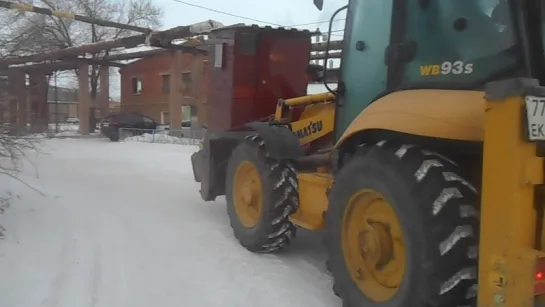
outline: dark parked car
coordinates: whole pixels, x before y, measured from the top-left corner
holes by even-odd
[[[158,124],[150,118],[136,113],[121,113],[109,115],[103,119],[100,125],[102,134],[107,137],[112,141],[119,141],[120,137],[120,128],[135,129],[133,130],[129,130],[132,135],[139,135],[145,133],[150,133],[157,128]]]

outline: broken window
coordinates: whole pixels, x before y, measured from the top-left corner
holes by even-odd
[[[132,80],[132,94],[140,94],[142,91],[142,81],[140,77],[133,77]]]
[[[189,94],[187,93],[191,93],[192,87],[192,77],[191,72],[185,72],[183,73],[182,74],[182,93]]]
[[[163,74],[162,77],[162,90],[163,94],[169,94],[170,90],[170,75],[168,74]]]

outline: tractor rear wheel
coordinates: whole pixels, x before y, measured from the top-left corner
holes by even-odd
[[[250,136],[233,150],[227,167],[226,186],[227,209],[234,235],[245,248],[251,251],[264,253],[277,251],[287,246],[296,233],[296,228],[288,217],[297,210],[299,202],[298,197],[298,184],[295,169],[289,161],[278,160],[267,157],[263,141],[257,136]]]
[[[365,306],[372,307],[384,306],[393,307],[447,307],[475,305],[477,284],[477,257],[479,222],[477,191],[459,175],[459,169],[454,163],[440,155],[409,145],[400,146],[384,141],[372,146],[365,146],[355,154],[335,176],[335,182],[329,193],[330,206],[326,216],[325,244],[329,255],[328,263],[334,279],[334,290],[341,298],[345,307]]]

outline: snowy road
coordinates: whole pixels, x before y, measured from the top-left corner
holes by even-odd
[[[81,140],[46,140],[44,150],[50,154],[31,158],[35,166],[27,167],[23,178],[45,194],[41,195],[17,183],[0,178],[0,192],[9,187],[21,196],[0,219],[0,223],[7,228],[6,239],[0,241],[0,307],[96,307],[136,307],[140,306],[175,307],[185,306],[258,307],[278,306],[287,307],[333,307],[342,305],[331,291],[331,280],[324,267],[325,258],[320,235],[301,231],[291,247],[280,255],[256,255],[244,250],[233,237],[226,214],[224,198],[208,203],[203,202],[198,195],[198,185],[193,181],[189,160],[193,148],[177,145],[137,143],[112,143],[101,139]]]

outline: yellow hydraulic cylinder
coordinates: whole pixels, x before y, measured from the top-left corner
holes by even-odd
[[[294,106],[312,103],[322,102],[326,101],[330,101],[334,99],[335,95],[329,92],[324,93],[316,94],[287,99],[284,101],[284,105],[287,106]]]

